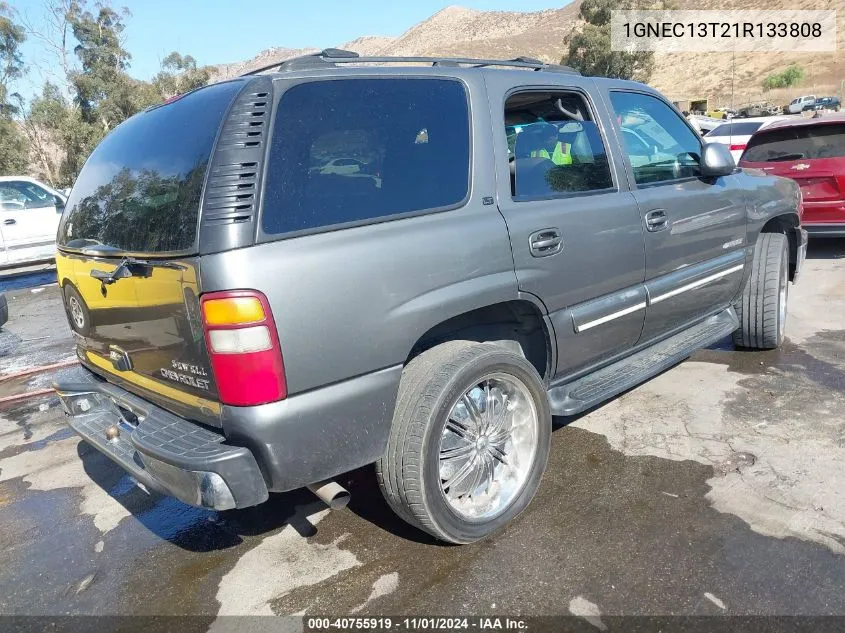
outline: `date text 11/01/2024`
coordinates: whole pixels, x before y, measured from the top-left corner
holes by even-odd
[[[314,633],[322,631],[388,630],[399,630],[416,631],[439,630],[451,631],[456,630],[502,630],[525,631],[528,625],[525,620],[516,618],[498,617],[479,617],[475,618],[459,617],[455,618],[445,617],[409,617],[401,618],[379,617],[360,617],[323,618],[315,617],[304,620],[305,631]]]

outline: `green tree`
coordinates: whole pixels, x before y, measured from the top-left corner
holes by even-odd
[[[583,28],[572,31],[566,39],[567,52],[563,57],[561,63],[572,67],[586,75],[638,80],[644,82],[648,81],[654,69],[654,52],[627,52],[611,50],[611,11],[616,10],[651,9],[667,9],[671,6],[662,0],[583,0],[578,15],[584,22]]]
[[[763,90],[766,91],[778,88],[786,88],[796,86],[802,82],[805,76],[805,71],[800,65],[791,65],[783,71],[779,73],[774,73],[769,75],[763,80],[762,85]]]
[[[126,74],[131,56],[122,46],[121,36],[125,28],[120,14],[107,6],[101,6],[93,13],[82,9],[81,5],[73,5],[69,19],[73,34],[78,43],[74,50],[80,61],[81,69],[71,73],[70,79],[76,94],[75,99],[81,111],[83,121],[89,124],[101,126],[105,133],[134,113],[130,77]]]
[[[72,167],[66,164],[67,153],[63,147],[67,142],[72,125],[78,125],[78,111],[70,106],[59,87],[47,81],[42,88],[42,93],[31,100],[27,108],[21,107],[21,126],[29,144],[31,161],[41,177],[55,187],[71,186],[73,179]]]
[[[165,100],[177,95],[185,93],[208,84],[211,74],[210,67],[198,67],[195,59],[189,55],[183,56],[174,50],[161,61],[161,70],[154,78],[153,82],[161,98]]]
[[[25,23],[27,31],[52,58],[49,75],[51,79],[28,105],[19,109],[20,123],[35,166],[41,175],[56,186],[71,185],[87,157],[105,135],[129,117],[170,97],[207,84],[210,78],[208,67],[198,67],[194,57],[173,52],[163,60],[161,71],[151,82],[138,80],[128,75],[132,55],[124,48],[123,37],[128,11],[101,5],[92,6],[88,0],[43,0],[46,24]]]
[[[15,102],[19,96],[9,90],[11,83],[23,75],[24,65],[19,46],[25,41],[25,34],[22,28],[11,20],[9,7],[0,1],[0,174],[6,175],[19,173],[26,168],[28,161],[28,147],[18,124],[12,117],[19,111]]]

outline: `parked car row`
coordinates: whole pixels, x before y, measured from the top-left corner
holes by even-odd
[[[841,107],[841,101],[839,97],[831,96],[817,98],[815,95],[805,95],[793,99],[784,109],[784,114],[798,114],[806,111],[819,110],[832,110],[836,112],[840,111]]]
[[[33,178],[22,176],[0,176],[0,266],[12,266],[48,260],[56,255],[56,235],[60,219],[67,199],[66,195]]]
[[[789,104],[780,106],[768,101],[750,103],[736,109],[726,108],[717,108],[708,114],[712,117],[724,119],[743,118],[755,118],[773,116],[785,114],[799,114],[803,112],[817,110],[830,110],[838,112],[841,108],[841,99],[835,96],[817,97],[813,95],[805,95],[794,98]]]
[[[728,146],[734,159],[738,162],[751,136],[761,128],[788,117],[781,116],[777,117],[768,116],[742,119],[743,120],[732,120],[722,123],[705,135],[708,142],[717,142]]]

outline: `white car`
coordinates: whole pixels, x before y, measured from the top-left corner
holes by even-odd
[[[770,116],[768,117],[761,117],[738,119],[732,119],[723,123],[712,130],[704,136],[704,141],[708,143],[715,142],[728,146],[734,159],[737,164],[751,136],[759,129],[777,121],[792,118],[787,116]]]
[[[33,178],[22,176],[0,176],[0,266],[10,266],[49,260],[55,256],[56,246],[56,236],[59,223],[67,198],[57,191]]]
[[[693,127],[698,130],[701,135],[707,134],[720,125],[724,123],[724,119],[718,119],[706,116],[698,115],[690,115],[689,120]]]
[[[802,112],[806,109],[810,109],[815,105],[816,99],[815,95],[799,96],[790,103],[787,107],[788,112],[791,114],[797,114]]]

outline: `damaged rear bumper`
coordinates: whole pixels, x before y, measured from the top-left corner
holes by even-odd
[[[173,414],[121,388],[102,380],[84,367],[77,367],[61,374],[54,386],[60,398],[71,428],[89,443],[123,468],[142,486],[160,493],[173,496],[188,504],[220,510],[248,507],[262,503],[268,498],[268,491],[264,478],[252,453],[246,448],[225,444],[223,435]]]

